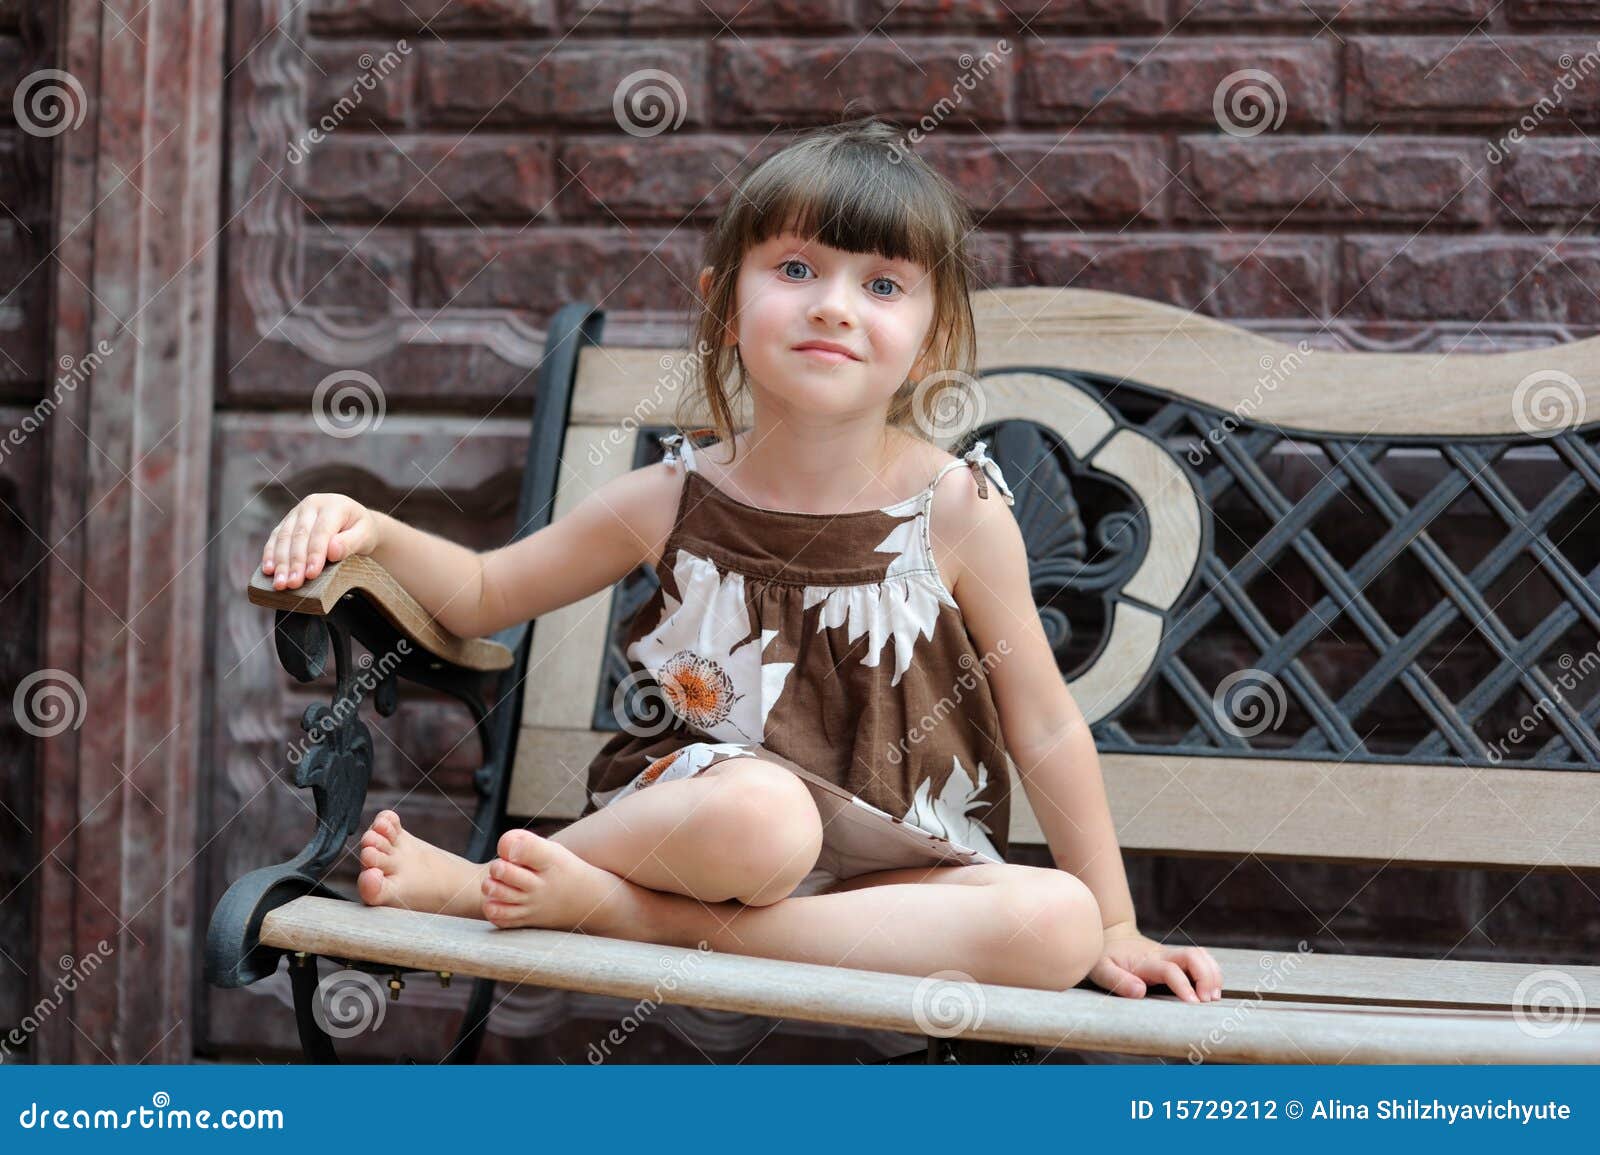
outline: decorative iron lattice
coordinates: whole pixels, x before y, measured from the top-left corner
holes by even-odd
[[[1032,366],[1007,370],[1056,378],[1097,398],[1119,430],[1134,430],[1166,449],[1197,497],[1201,516],[1200,558],[1183,597],[1161,615],[1161,640],[1146,675],[1093,727],[1097,749],[1105,751],[1600,770],[1600,481],[1599,422],[1546,437],[1345,437],[1271,427],[1135,383]],[[1013,488],[1041,622],[1069,685],[1102,659],[1117,660],[1107,645],[1114,600],[1135,601],[1121,588],[1145,561],[1154,539],[1144,503],[1128,485],[1076,459],[1057,430],[1031,421],[1009,420],[977,427],[956,451],[982,437]],[[642,567],[620,585],[595,717],[597,728],[617,729],[611,696],[630,668],[619,646],[625,624],[657,587],[654,574]],[[660,429],[641,436],[636,467],[661,459]]]

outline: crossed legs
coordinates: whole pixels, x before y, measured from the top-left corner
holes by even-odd
[[[783,767],[752,757],[720,762],[693,777],[655,784],[575,822],[548,839],[519,828],[502,835],[494,862],[475,865],[405,832],[393,811],[382,812],[362,840],[360,889],[363,901],[487,919],[500,927],[535,926],[688,947],[701,943],[724,952],[917,975],[953,968],[984,982],[1052,989],[1068,989],[1087,975],[1102,948],[1100,911],[1088,887],[1065,871],[1009,864],[897,869],[857,876],[823,894],[787,897],[816,864],[822,837],[820,820],[806,787]]]

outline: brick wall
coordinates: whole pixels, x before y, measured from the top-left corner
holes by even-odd
[[[1592,6],[1543,0],[1281,0],[1106,0],[1082,5],[819,0],[779,4],[458,2],[401,5],[383,0],[317,0],[308,29],[311,110],[324,113],[349,90],[363,53],[379,54],[403,36],[412,50],[403,67],[304,163],[297,188],[330,232],[311,257],[323,270],[355,239],[362,261],[343,261],[312,298],[381,309],[476,307],[522,311],[537,321],[573,295],[606,300],[614,309],[667,311],[684,306],[700,231],[726,200],[733,175],[782,144],[791,128],[832,120],[850,97],[909,126],[954,92],[963,99],[918,148],[961,186],[978,215],[986,279],[995,285],[1068,284],[1134,293],[1229,318],[1293,321],[1531,323],[1588,331],[1600,325],[1593,212],[1600,157],[1586,133],[1600,123],[1600,77],[1592,72],[1600,22]],[[645,68],[669,72],[683,92],[679,127],[643,139],[620,132],[611,104],[619,78]],[[1250,137],[1220,132],[1213,99],[1223,78],[1250,69],[1270,74],[1275,126]],[[1561,103],[1496,164],[1487,152],[1541,101]],[[964,90],[955,81],[988,52],[1000,63]]]
[[[245,868],[290,856],[305,837],[305,805],[268,780],[310,691],[287,688],[264,639],[269,621],[235,595],[276,515],[310,488],[341,488],[425,527],[482,547],[500,540],[513,499],[542,325],[560,304],[583,297],[609,309],[608,342],[676,341],[704,230],[746,168],[783,145],[794,128],[836,120],[848,99],[910,127],[959,90],[962,99],[917,148],[961,187],[980,219],[977,243],[986,284],[1103,288],[1161,300],[1320,345],[1483,348],[1570,340],[1600,330],[1594,203],[1600,196],[1600,69],[1576,76],[1600,35],[1594,6],[1574,0],[975,0],[655,0],[315,0],[279,23],[280,6],[237,0],[231,25],[227,266],[215,548],[213,766],[203,910]],[[1574,876],[1133,857],[1129,869],[1146,929],[1209,941],[1490,958],[1576,959],[1600,929],[1600,901]],[[471,769],[460,710],[411,695],[396,718],[376,721],[373,810],[399,801],[425,835],[464,845]],[[285,989],[208,993],[207,1049],[243,1055],[294,1047]],[[380,434],[336,443],[319,433],[307,403],[314,384],[336,367],[359,367],[380,381],[389,411]],[[582,1060],[585,1029],[548,1039],[545,995],[520,992],[498,1012],[493,1058]],[[651,69],[670,76],[681,124],[652,136],[624,132],[612,105],[621,78]],[[1226,76],[1266,72],[1275,126],[1249,136],[1248,108],[1223,132],[1213,101]],[[453,1025],[458,1001],[412,989],[392,1028],[420,1056]],[[761,1028],[747,1040],[760,1059],[866,1053]],[[669,1029],[646,1031],[621,1061],[701,1057]],[[1488,149],[1559,89],[1561,104],[1494,161]],[[391,1054],[397,1039],[350,1040],[350,1054]],[[301,136],[324,116],[335,124],[320,142]],[[959,89],[989,53],[999,64]],[[363,87],[389,53],[397,66]],[[353,891],[354,865],[335,880]],[[227,825],[248,804],[252,822]]]

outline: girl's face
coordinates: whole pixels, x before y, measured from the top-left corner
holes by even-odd
[[[746,253],[738,278],[733,328],[752,385],[803,412],[838,416],[886,405],[895,392],[911,375],[928,334],[934,310],[932,280],[924,266],[912,261],[839,250],[793,233],[770,238]],[[837,346],[843,352],[831,352],[817,344]]]

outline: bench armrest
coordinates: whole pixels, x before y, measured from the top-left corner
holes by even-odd
[[[442,628],[380,564],[367,555],[354,555],[339,562],[326,564],[320,575],[296,589],[274,589],[273,578],[256,567],[247,590],[250,603],[273,609],[326,617],[341,599],[356,590],[364,594],[372,604],[401,634],[434,656],[468,671],[493,672],[510,668],[514,659],[511,649],[492,640],[459,638]]]

